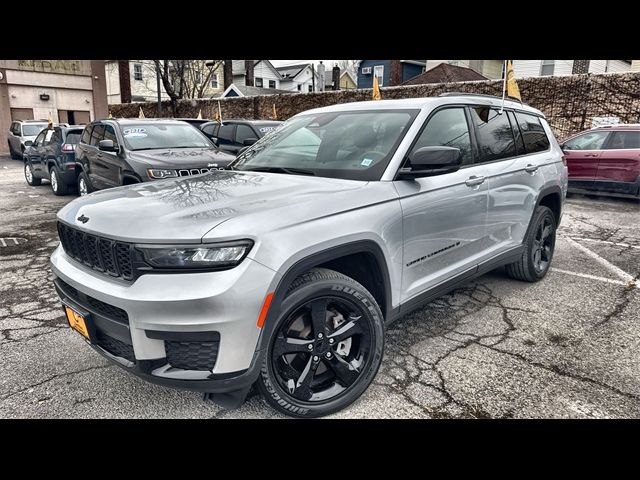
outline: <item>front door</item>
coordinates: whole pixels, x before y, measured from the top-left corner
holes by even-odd
[[[592,189],[597,172],[599,159],[602,151],[602,148],[610,132],[599,130],[597,131],[589,131],[578,135],[566,141],[562,146],[565,158],[567,163],[569,175],[569,180],[574,187]]]
[[[29,160],[32,166],[32,170],[35,176],[42,178],[43,177],[42,168],[42,153],[45,136],[50,130],[42,130],[38,135],[34,141],[29,151]]]
[[[122,185],[122,173],[124,166],[124,162],[117,152],[98,151],[98,157],[100,164],[104,166],[104,180],[107,184],[108,187],[112,187]],[[105,123],[104,138],[106,140],[112,140],[115,146],[118,147],[119,143],[113,126]]]
[[[399,180],[394,183],[399,194],[403,215],[403,271],[401,301],[405,303],[454,276],[472,270],[482,255],[488,200],[486,180],[480,166],[472,165],[474,157],[465,107],[449,107],[437,111],[431,115],[411,151],[427,146],[447,146],[459,148],[462,153],[462,168],[457,172],[412,180]]]

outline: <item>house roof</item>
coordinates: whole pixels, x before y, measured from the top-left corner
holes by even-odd
[[[277,71],[281,74],[283,78],[293,79],[311,64],[306,64],[301,64],[285,66],[276,68]]]
[[[273,89],[249,86],[238,84],[233,83],[217,98],[227,98],[232,90],[235,91],[236,95],[240,97],[272,95],[279,94],[287,94],[298,93],[292,91],[277,89]]]
[[[244,75],[246,70],[245,69],[245,60],[232,60],[232,69],[233,75]],[[254,68],[258,63],[263,62],[269,68],[278,76],[281,77],[280,73],[273,65],[269,60],[254,60]]]
[[[467,81],[482,80],[487,80],[487,78],[474,70],[470,68],[447,64],[448,63],[441,63],[425,72],[402,83],[402,85],[412,85],[432,83],[441,83]]]
[[[332,85],[333,83],[333,74],[332,69],[329,69],[325,71],[325,85]],[[357,83],[353,77],[347,70],[341,72],[340,79],[342,79],[342,77],[346,75],[352,80],[354,84],[358,84]]]

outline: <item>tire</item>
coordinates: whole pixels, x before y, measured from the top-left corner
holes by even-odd
[[[87,176],[83,170],[78,177],[78,195],[83,196],[90,193],[94,191],[94,190]]]
[[[280,316],[273,329],[257,383],[259,391],[272,407],[285,415],[310,418],[324,416],[343,409],[355,401],[367,388],[377,373],[383,356],[384,342],[384,323],[382,313],[373,296],[358,282],[340,273],[322,268],[315,268],[300,276],[292,282],[282,303]],[[287,333],[295,326],[304,328],[295,334],[296,342],[286,342],[293,336]],[[296,354],[283,354],[282,345],[297,348]],[[295,361],[304,368],[294,369]],[[311,316],[312,311],[319,312],[317,316]],[[291,374],[287,381],[283,373]],[[303,377],[309,380],[307,385],[302,381]],[[324,336],[318,333],[324,327]]]
[[[53,193],[58,196],[63,196],[67,194],[69,189],[68,185],[64,182],[61,178],[60,170],[56,167],[52,166],[50,170],[50,181]]]
[[[30,162],[26,161],[24,164],[24,171],[25,179],[30,186],[40,186],[42,181],[42,179],[33,175],[33,171]]]
[[[521,258],[516,262],[506,265],[506,272],[512,278],[523,281],[532,282],[536,282],[542,279],[547,273],[550,267],[555,247],[556,233],[557,226],[555,216],[551,209],[545,206],[538,206],[534,212],[529,230],[525,239],[524,246],[524,251]],[[540,263],[537,262],[537,251],[539,252],[540,258]],[[549,227],[550,231],[545,235],[546,228]]]

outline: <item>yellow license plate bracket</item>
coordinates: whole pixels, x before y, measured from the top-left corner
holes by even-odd
[[[90,339],[89,333],[86,322],[85,317],[71,308],[65,305],[65,310],[68,322],[71,328],[78,332],[87,339]]]

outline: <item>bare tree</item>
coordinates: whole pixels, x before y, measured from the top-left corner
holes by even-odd
[[[342,73],[343,72],[347,71],[355,80],[357,77],[358,65],[361,60],[339,60],[336,62]]]

